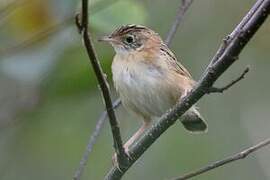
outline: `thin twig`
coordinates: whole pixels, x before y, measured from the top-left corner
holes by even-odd
[[[80,162],[80,164],[74,175],[73,180],[77,180],[81,179],[81,178],[83,171],[82,169],[84,168],[86,164],[89,157],[89,155],[92,151],[94,143],[95,145],[96,140],[99,135],[102,128],[105,122],[106,116],[108,114],[104,113],[102,115],[98,121],[97,121],[95,129],[90,138],[86,149]],[[104,112],[106,112],[105,110]]]
[[[270,138],[267,139],[257,144],[242,151],[226,158],[222,160],[217,161],[199,169],[192,172],[186,174],[182,176],[177,178],[173,178],[173,180],[184,180],[189,179],[193,177],[201,174],[214,169],[232,162],[246,158],[248,155],[270,144]]]
[[[263,2],[265,0],[258,0],[249,11],[242,20],[237,26],[231,34],[227,36],[223,39],[223,43],[220,46],[218,50],[215,54],[215,55],[212,59],[210,64],[209,64],[207,68],[211,68],[211,67],[220,57],[224,52],[227,47],[232,41],[238,34],[240,29],[243,28],[250,19],[258,9]]]
[[[167,35],[167,37],[165,41],[165,43],[169,46],[178,28],[184,17],[184,16],[186,13],[191,4],[192,4],[193,0],[181,0],[181,5],[179,6],[175,20],[172,25]]]
[[[237,29],[237,32],[242,32],[236,34],[235,38],[231,41],[222,54],[215,63],[211,67],[211,71],[207,68],[203,74],[199,81],[193,89],[184,97],[182,101],[177,104],[160,118],[136,143],[133,147],[130,148],[129,153],[132,158],[127,167],[120,170],[114,165],[107,174],[105,178],[107,180],[111,180],[120,179],[126,172],[143,153],[171,126],[175,123],[178,118],[182,115],[193,105],[206,94],[205,89],[212,87],[215,81],[234,63],[241,52],[245,46],[265,21],[267,17],[270,12],[270,0],[265,0],[242,28]]]
[[[75,173],[73,177],[74,180],[80,180],[84,170],[87,164],[87,162],[89,158],[89,156],[92,151],[93,147],[97,140],[97,138],[101,131],[104,126],[105,122],[106,119],[108,115],[107,111],[103,111],[98,121],[97,121],[95,130],[92,132],[90,137],[85,151],[83,154],[82,158],[81,158],[79,166]],[[80,20],[81,19],[80,14],[77,14],[75,17],[75,23],[79,31],[79,33],[82,33],[82,28]],[[117,99],[117,100],[113,102],[113,107],[111,108],[116,109],[119,105],[120,107],[121,102],[120,99]],[[119,0],[115,0],[114,2],[118,1]],[[102,5],[101,7],[103,7]]]
[[[89,156],[92,151],[92,150],[97,138],[99,135],[106,121],[105,122],[107,115],[107,111],[104,111],[101,115],[96,124],[96,126],[90,138],[85,151],[80,162],[80,164],[74,175],[73,180],[80,180],[83,173],[84,168],[86,165],[89,158]],[[113,104],[113,108],[115,108],[120,105],[120,101],[115,101]]]
[[[225,86],[220,88],[214,87],[210,87],[207,91],[208,94],[213,93],[222,93],[226,90],[227,90],[235,84],[246,77],[244,76],[249,72],[250,68],[248,67],[246,67],[246,68],[239,77],[231,82]]]
[[[119,167],[124,166],[128,159],[124,149],[123,146],[120,131],[113,107],[108,83],[105,77],[96,54],[94,48],[89,31],[88,30],[88,0],[82,0],[82,4],[81,21],[76,23],[79,24],[80,22],[80,26],[78,26],[78,28],[82,28],[80,32],[81,32],[83,39],[84,45],[86,49],[91,63],[97,78],[104,100],[107,111],[109,117],[111,129],[112,132],[115,151],[117,155],[118,162]]]

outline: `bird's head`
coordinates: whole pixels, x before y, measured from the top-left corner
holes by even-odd
[[[144,26],[138,25],[126,25],[118,28],[109,35],[107,36],[102,37],[99,41],[103,41],[108,42],[113,46],[117,54],[118,53],[125,54],[138,52],[145,51],[157,48],[159,48],[162,42],[162,41],[159,35],[152,30]]]

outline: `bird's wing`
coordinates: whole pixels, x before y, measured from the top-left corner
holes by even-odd
[[[185,76],[191,79],[192,79],[192,76],[191,75],[185,67],[179,62],[177,60],[175,56],[169,48],[164,44],[161,47],[161,54],[165,56],[168,61],[166,61],[170,64],[169,67],[170,67],[177,73],[182,74],[180,75]]]

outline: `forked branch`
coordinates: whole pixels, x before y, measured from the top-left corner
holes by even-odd
[[[194,0],[181,0],[181,2],[179,6],[179,9],[178,9],[176,17],[167,35],[167,37],[165,41],[165,43],[169,46],[179,26],[183,20],[184,17],[186,13],[193,1]]]
[[[235,161],[240,160],[245,158],[252,153],[270,144],[270,138],[267,139],[257,144],[242,151],[226,158],[222,160],[217,161],[199,169],[192,172],[186,174],[182,176],[177,178],[173,178],[173,180],[184,180],[189,179],[196,176],[204,173],[219,167]]]
[[[218,88],[216,87],[211,87],[207,90],[207,94],[214,93],[222,93],[226,90],[227,90],[241,80],[245,78],[245,75],[249,72],[250,68],[248,67],[246,67],[246,68],[239,77],[228,84],[226,86]]]
[[[78,28],[80,33],[82,34],[83,42],[85,47],[92,66],[94,70],[96,76],[102,93],[106,108],[109,117],[110,123],[113,139],[115,151],[117,155],[117,157],[120,163],[119,164],[120,166],[125,164],[127,157],[124,150],[121,137],[120,130],[115,114],[111,98],[109,86],[107,81],[105,77],[96,54],[95,51],[88,28],[88,0],[82,0],[82,11],[80,15],[76,17],[76,24]]]

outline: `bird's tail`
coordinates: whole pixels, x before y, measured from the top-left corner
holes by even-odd
[[[200,114],[196,107],[191,107],[186,113],[182,115],[181,120],[181,121],[185,128],[187,130],[194,133],[207,132],[208,126],[204,119]]]

